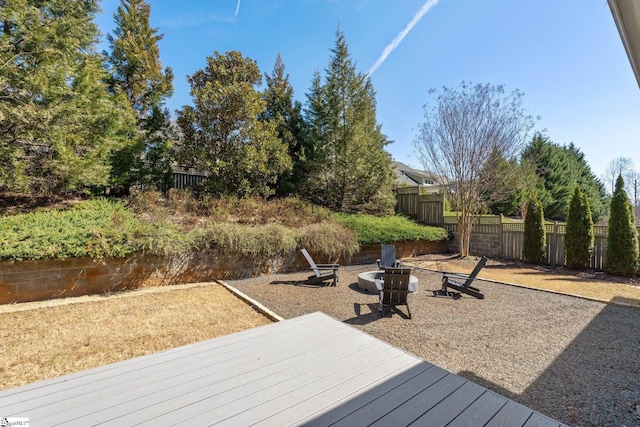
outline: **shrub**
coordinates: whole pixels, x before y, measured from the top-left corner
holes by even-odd
[[[358,236],[358,240],[359,244],[386,243],[400,241],[426,240],[433,241],[438,241],[448,239],[448,233],[444,228],[425,226],[420,224],[406,217],[400,215],[379,217],[369,215],[336,213],[332,216],[336,221],[356,231]]]
[[[544,225],[544,217],[542,203],[534,197],[527,202],[526,215],[524,222],[524,232],[523,255],[523,259],[528,262],[535,263],[540,263],[545,254],[546,248],[546,237]]]
[[[569,211],[566,224],[565,243],[566,265],[571,268],[583,269],[589,266],[594,247],[594,234],[592,217],[588,199],[586,195],[581,191],[579,187],[576,187],[572,198],[570,202]]]
[[[620,175],[616,182],[616,186],[611,201],[606,253],[606,263],[605,268],[608,273],[625,276],[632,276],[638,271],[638,238],[632,209],[627,194],[624,189],[624,181]]]

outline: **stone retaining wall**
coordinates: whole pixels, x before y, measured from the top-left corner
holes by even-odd
[[[237,279],[267,274],[307,270],[309,266],[300,252],[292,253],[261,260],[235,253],[231,253],[212,249],[178,256],[138,255],[129,257],[100,260],[81,258],[58,260],[0,262],[0,304],[36,301],[149,287],[225,279]],[[446,251],[446,244],[423,241],[396,243],[396,254],[399,258]],[[380,255],[380,244],[363,246],[351,259],[324,259],[318,254],[311,253],[317,263],[338,262],[343,265],[373,263]]]

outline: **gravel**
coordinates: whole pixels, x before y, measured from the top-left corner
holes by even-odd
[[[382,318],[378,309],[377,296],[360,291],[356,285],[358,273],[376,269],[376,265],[341,266],[338,287],[312,286],[302,284],[308,273],[278,274],[227,282],[285,318],[321,311],[421,358],[572,426],[640,426],[640,417],[635,409],[640,403],[640,310],[605,304],[583,299],[490,282],[478,282],[485,299],[480,300],[464,295],[458,300],[432,297],[430,290],[439,289],[442,274],[414,268],[412,275],[418,276],[420,291],[409,296],[413,319],[408,320],[405,306]]]

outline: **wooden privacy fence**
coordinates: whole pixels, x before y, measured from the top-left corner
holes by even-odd
[[[524,222],[504,223],[502,216],[481,216],[477,218],[472,233],[470,243],[471,252],[478,255],[495,256],[506,259],[522,260],[524,241]],[[542,263],[553,265],[565,265],[565,241],[566,227],[564,223],[555,222],[545,224],[546,238],[546,253]],[[606,258],[607,226],[594,226],[594,250],[590,262],[589,268],[600,270],[604,269]],[[444,228],[457,237],[457,228],[456,218],[447,216],[444,220]],[[640,227],[636,228],[640,234]]]
[[[521,260],[522,256],[524,237],[524,222],[509,222],[505,223],[502,215],[483,215],[476,218],[470,240],[470,252],[475,255],[517,260]],[[444,216],[444,196],[440,194],[420,194],[421,190],[417,187],[409,187],[396,189],[396,196],[397,200],[396,211],[411,217],[427,225],[444,227],[453,235],[456,245],[458,241],[458,228],[455,216]],[[552,265],[565,265],[565,252],[564,248],[566,228],[564,223],[554,222],[545,225],[546,235],[546,254],[543,262]],[[605,265],[606,257],[607,226],[594,226],[594,250],[589,267],[598,270],[603,270]],[[451,245],[450,250],[457,251],[457,246]],[[640,234],[640,227],[636,228]]]
[[[444,223],[444,194],[435,194],[421,193],[425,187],[419,186],[412,187],[398,188],[395,190],[397,203],[396,208],[397,211],[417,220],[427,225],[438,226],[442,227]]]

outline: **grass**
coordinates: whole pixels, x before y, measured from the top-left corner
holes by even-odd
[[[6,389],[37,381],[208,339],[271,323],[268,319],[219,285],[173,287],[151,293],[140,291],[96,297],[93,301],[13,312],[3,312],[0,333],[3,344],[0,348],[0,389]]]

